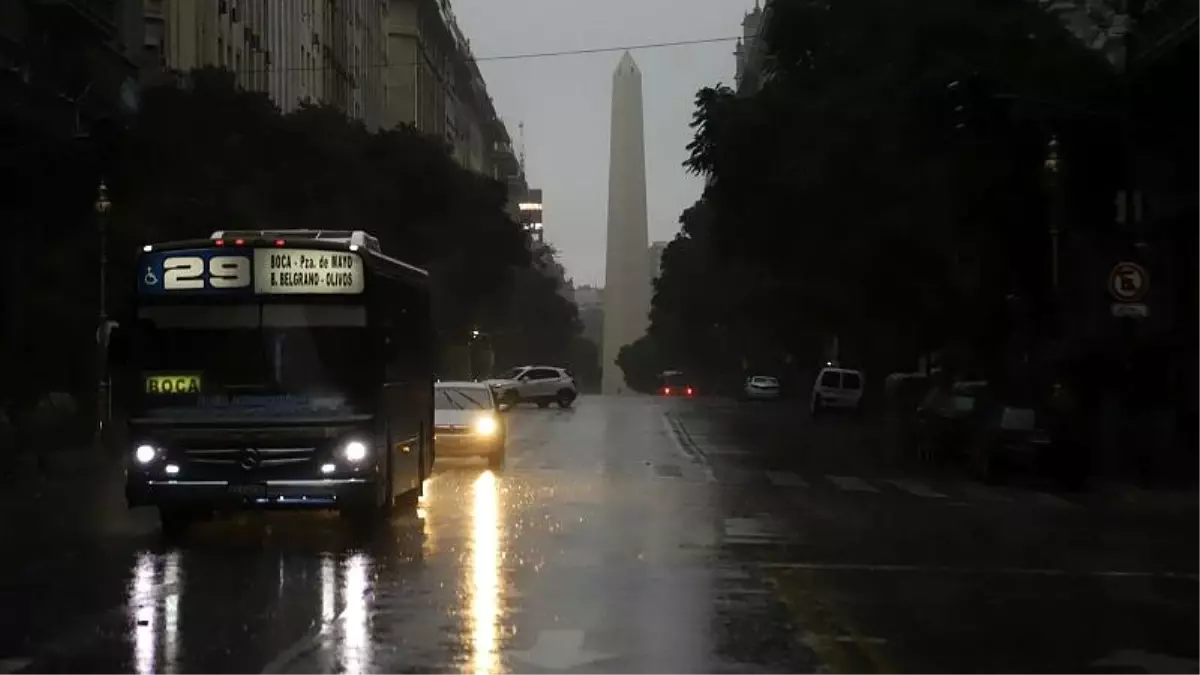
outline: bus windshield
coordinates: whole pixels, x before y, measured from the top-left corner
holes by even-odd
[[[156,418],[219,414],[223,416],[324,417],[363,414],[374,379],[379,380],[378,368],[372,368],[373,349],[369,337],[365,307],[349,305],[311,305],[246,304],[240,305],[142,306],[135,334],[134,366],[138,372],[140,389],[138,413]]]

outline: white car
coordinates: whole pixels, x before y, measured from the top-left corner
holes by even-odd
[[[825,367],[819,373],[814,384],[810,401],[810,412],[815,415],[826,409],[835,408],[848,409],[857,411],[861,409],[864,377],[861,371],[834,367]]]
[[[770,376],[756,375],[746,379],[744,386],[744,395],[747,399],[758,400],[771,400],[779,398],[780,394],[780,386],[777,378]]]
[[[548,366],[528,365],[516,367],[500,378],[491,379],[486,381],[500,403],[513,407],[523,402],[534,402],[542,409],[556,403],[562,408],[569,408],[579,395],[572,374],[566,369]]]
[[[480,382],[436,382],[434,389],[434,401],[435,451],[437,457],[480,456],[487,458],[490,467],[494,469],[502,468],[505,462],[506,450],[506,431],[504,421],[499,413],[498,405],[489,387]]]

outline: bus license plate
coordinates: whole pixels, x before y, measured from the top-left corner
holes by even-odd
[[[250,499],[265,498],[267,493],[265,484],[233,484],[228,487],[230,494],[237,496]]]

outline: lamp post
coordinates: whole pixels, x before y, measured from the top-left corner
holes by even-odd
[[[94,208],[98,218],[99,254],[98,286],[99,292],[97,334],[97,394],[96,423],[94,429],[94,440],[97,448],[101,447],[104,429],[108,417],[109,407],[107,361],[107,346],[110,327],[107,312],[106,274],[108,261],[107,256],[107,220],[112,205],[109,199],[106,183],[102,180],[98,187]]]
[[[1144,244],[1146,234],[1142,227],[1142,206],[1139,191],[1137,120],[1137,99],[1136,62],[1138,55],[1137,29],[1146,5],[1145,0],[1123,0],[1121,8],[1124,16],[1123,54],[1124,115],[1122,135],[1124,162],[1124,216],[1134,235],[1136,244],[1140,247]]]
[[[1056,296],[1059,289],[1059,242],[1062,226],[1062,202],[1060,172],[1059,142],[1056,135],[1052,135],[1047,145],[1047,151],[1043,164],[1050,205],[1048,216],[1051,251],[1051,286]]]

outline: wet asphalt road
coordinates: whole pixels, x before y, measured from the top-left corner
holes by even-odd
[[[1197,672],[1197,508],[1192,495],[1062,495],[1035,484],[987,489],[951,472],[920,472],[882,457],[869,420],[811,420],[786,404],[745,405],[716,400],[677,401],[584,397],[573,411],[518,409],[509,415],[509,465],[497,474],[470,460],[440,460],[417,517],[398,517],[368,539],[346,532],[336,515],[274,514],[200,525],[181,547],[160,543],[153,514],[123,511],[118,473],[97,470],[90,489],[64,485],[44,487],[41,500],[5,504],[9,529],[0,566],[0,672],[673,672],[936,671]]]

